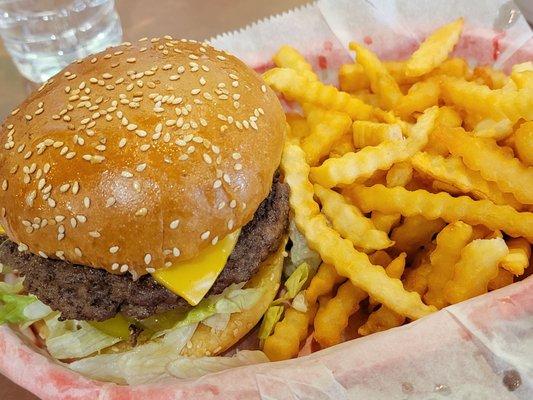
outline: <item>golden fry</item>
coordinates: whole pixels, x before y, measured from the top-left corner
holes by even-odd
[[[393,261],[391,257],[386,251],[382,250],[378,250],[368,256],[371,263],[375,265],[379,265],[384,267],[384,268],[388,266]]]
[[[462,249],[473,239],[473,230],[471,226],[460,221],[457,221],[446,226],[436,237],[436,248],[430,255],[430,262],[431,266],[430,271],[427,277],[428,289],[424,296],[425,303],[433,305],[439,309],[444,307],[448,304],[444,296],[444,289],[447,282],[452,279],[454,272],[454,266],[459,261]]]
[[[429,307],[422,303],[419,295],[405,291],[400,280],[390,279],[382,267],[371,264],[366,254],[356,251],[350,241],[341,238],[339,234],[328,226],[326,218],[320,214],[317,203],[313,199],[313,188],[308,178],[310,168],[305,161],[305,154],[301,148],[293,143],[285,143],[281,166],[285,174],[285,179],[291,189],[289,201],[295,216],[296,225],[308,240],[309,246],[318,252],[324,262],[333,264],[339,274],[348,277],[353,284],[370,294],[378,301],[399,313],[413,319],[417,319],[434,311],[435,307]]]
[[[397,83],[376,55],[372,51],[352,41],[349,45],[350,49],[356,52],[356,57],[357,63],[361,65],[369,79],[371,88],[373,92],[379,95],[380,99],[380,105],[386,109],[392,109],[400,100],[403,96]]]
[[[394,109],[397,114],[402,118],[406,120],[410,118],[414,113],[423,111],[428,108],[438,104],[440,92],[440,86],[438,81],[434,79],[428,79],[416,83],[409,89],[408,93],[399,100]]]
[[[308,287],[305,292],[305,295],[307,302],[314,305],[319,297],[331,292],[335,285],[345,280],[345,277],[340,276],[332,265],[324,263],[322,263],[314,277],[312,279]]]
[[[379,309],[371,313],[368,318],[366,322],[358,329],[358,333],[363,336],[382,331],[395,327],[402,325],[405,321],[405,317],[395,312],[386,306],[382,305]]]
[[[445,222],[441,218],[437,219],[429,220],[419,215],[413,215],[415,216],[405,217],[403,223],[392,231],[391,238],[395,243],[394,247],[400,251],[405,252],[410,255],[414,254],[417,249],[430,242],[433,235],[441,230],[445,226]]]
[[[514,144],[518,158],[526,165],[533,168],[533,121],[528,121],[523,123],[522,123],[513,136],[514,140]]]
[[[340,233],[345,238],[349,240],[357,247],[366,251],[371,250],[378,250],[388,248],[394,244],[383,231],[376,229],[371,220],[363,215],[356,207],[348,203],[340,193],[324,188],[319,185],[314,185],[314,190],[322,205],[322,211],[328,217],[336,231]]]
[[[441,140],[444,141],[451,153],[461,157],[466,165],[471,169],[480,172],[481,176],[487,180],[496,182],[498,186],[502,191],[512,193],[517,200],[525,204],[533,204],[533,168],[529,168],[520,163],[517,159],[509,157],[502,150],[499,146],[493,142],[476,138],[469,135],[461,128],[456,128],[452,131],[439,130],[437,137]]]
[[[506,74],[489,66],[479,66],[474,69],[473,74],[473,78],[481,78],[484,84],[492,89],[500,89],[504,87],[508,82],[509,78]]]
[[[513,133],[513,125],[511,121],[507,119],[503,119],[499,121],[495,121],[491,119],[484,119],[477,123],[472,132],[474,136],[484,138],[490,138],[498,141],[506,138]]]
[[[470,193],[478,199],[488,199],[499,205],[509,205],[518,210],[524,208],[514,197],[512,194],[502,192],[494,182],[486,181],[478,172],[468,169],[459,158],[455,157],[446,158],[429,153],[420,152],[411,157],[411,162],[414,168],[419,172],[443,183],[450,185],[461,193]]]
[[[381,123],[369,121],[354,121],[352,125],[353,139],[354,146],[357,148],[363,148],[367,146],[375,146],[387,140],[401,140],[403,137],[401,127],[395,124]]]
[[[310,134],[302,139],[301,145],[306,154],[306,159],[310,165],[316,165],[322,157],[326,156],[330,151],[334,143],[342,137],[349,130],[351,123],[350,117],[346,114],[333,111],[324,110],[319,108],[313,107],[308,112],[307,118],[310,128]]]
[[[436,126],[449,127],[447,128],[460,127],[462,124],[462,119],[459,113],[452,108],[448,106],[443,106],[439,108],[439,114],[436,121]]]
[[[428,136],[429,132],[433,129],[435,119],[438,113],[438,108],[434,107],[429,109],[423,114],[412,128],[410,132],[410,137],[405,140],[393,140],[386,141],[376,146],[369,146],[362,149],[356,153],[348,153],[339,158],[326,160],[321,166],[312,168],[310,177],[313,181],[322,185],[328,188],[336,186],[340,184],[349,184],[354,182],[359,179],[369,177],[378,170],[385,170],[391,167],[395,163],[404,161],[414,154],[427,144]]]
[[[305,313],[290,307],[285,310],[283,319],[276,323],[273,334],[265,339],[263,349],[263,351],[271,361],[277,361],[289,359],[296,357],[299,351],[301,343],[306,339],[308,331],[308,327],[312,312],[310,309]]]
[[[360,64],[356,63],[350,64],[345,64],[340,67],[339,72],[339,85],[341,90],[347,92],[353,93],[362,89],[368,89],[370,86],[370,82],[363,68]]]
[[[498,275],[498,266],[500,262],[508,253],[508,249],[503,239],[499,238],[493,239],[481,239],[475,240],[462,249],[460,259],[455,265],[453,277],[445,286],[445,298],[451,304],[457,303],[487,292],[488,288],[488,283]]]
[[[501,261],[500,266],[506,270],[518,276],[523,274],[526,268],[529,266],[531,254],[531,245],[528,241],[523,238],[515,238],[507,240],[507,245],[509,249],[509,254]]]
[[[413,168],[409,162],[402,162],[394,164],[387,173],[386,178],[386,182],[388,187],[402,186],[406,186],[411,180],[413,175]]]
[[[332,346],[341,342],[343,333],[348,324],[348,318],[359,309],[359,303],[367,297],[367,293],[357,287],[350,281],[346,281],[339,288],[335,296],[320,306],[315,317],[314,324],[314,336],[318,343],[324,348]]]
[[[510,272],[509,271],[499,267],[497,276],[489,281],[488,285],[488,289],[489,291],[496,290],[509,285],[513,283],[514,279],[514,275]]]
[[[338,140],[334,143],[330,152],[330,158],[335,158],[342,157],[344,154],[355,151],[355,147],[354,147],[352,138],[350,134],[344,135]]]
[[[305,118],[298,114],[290,113],[292,114],[286,114],[287,123],[288,123],[291,129],[291,136],[298,138],[303,138],[310,134],[310,129]]]
[[[284,68],[290,68],[295,70],[302,76],[311,81],[319,80],[317,76],[313,71],[312,67],[298,51],[292,47],[287,45],[283,45],[273,57],[273,60],[276,66]]]
[[[353,119],[358,119],[369,120],[372,114],[372,107],[364,102],[354,98],[348,93],[342,92],[333,86],[326,85],[318,81],[310,81],[293,70],[284,68],[273,68],[263,74],[264,80],[275,90],[280,92],[289,97],[298,101],[302,104],[309,103],[328,109],[346,113]]]
[[[419,47],[411,56],[407,62],[405,68],[405,74],[408,76],[421,76],[431,71],[440,64],[447,59],[449,55],[459,40],[462,30],[464,22],[462,18],[443,26],[432,33]]]
[[[521,118],[528,120],[533,120],[533,91],[529,88],[524,88],[517,90],[511,90],[507,91],[503,89],[491,90],[489,87],[461,79],[450,77],[443,78],[441,87],[444,100],[449,104],[452,104],[473,114],[496,120],[500,120],[506,118],[510,120],[514,123]]]
[[[401,187],[389,188],[382,185],[377,185],[370,187],[364,187],[360,185],[352,185],[343,190],[343,194],[349,197],[364,213],[376,210],[386,213],[400,213],[405,216],[421,215],[429,219],[441,218],[449,223],[461,220],[471,225],[483,224],[493,230],[501,230],[514,237],[522,236],[533,241],[533,212],[519,212],[509,206],[497,205],[487,200],[474,200],[465,196],[455,198],[444,192],[436,194],[423,190],[409,191]]]
[[[382,213],[378,211],[372,211],[371,215],[371,219],[375,227],[380,230],[387,234],[397,225],[398,225],[401,219],[401,214],[395,213],[397,214],[388,214]]]

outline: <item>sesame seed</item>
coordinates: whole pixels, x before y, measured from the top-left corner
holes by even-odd
[[[121,266],[117,263],[113,263],[111,267],[113,271],[114,270],[116,270]]]
[[[44,252],[40,251],[38,252],[39,256],[41,256],[43,258],[47,259],[48,257]]]
[[[237,204],[236,200],[232,200],[229,205],[231,209],[232,208],[235,208]]]
[[[237,152],[235,152],[232,154],[232,158],[235,160],[237,160],[241,158],[241,154]]]
[[[206,231],[202,233],[200,237],[201,237],[202,241],[203,240],[209,239],[208,238],[210,235],[210,231]]]
[[[139,137],[143,137],[142,138],[147,136],[147,132],[143,130],[136,130],[135,132]]]
[[[147,164],[146,163],[142,163],[138,165],[137,164],[136,171],[139,172],[143,172],[146,168]]]
[[[237,171],[242,170],[242,164],[238,163],[234,165],[234,169]]]
[[[151,253],[150,255],[149,253],[144,256],[144,261],[146,265],[149,265],[151,263],[152,259]]]
[[[76,219],[81,223],[85,223],[87,220],[87,218],[83,215],[76,215]]]
[[[234,226],[234,222],[233,219],[230,219],[227,224],[228,229],[231,230],[232,230]]]
[[[174,230],[179,226],[180,220],[178,219],[174,220],[169,224],[171,225],[169,225],[172,230]]]
[[[136,58],[132,57],[131,58],[127,58],[126,61],[129,63],[134,63],[136,62]]]
[[[201,91],[201,89],[197,88],[193,89],[192,88],[191,93],[192,95],[196,95],[200,93]]]
[[[89,233],[89,237],[90,236],[94,238],[98,238],[101,237],[101,234],[97,231],[90,231]]]
[[[126,144],[127,143],[127,139],[126,138],[122,138],[119,142],[119,148],[123,148]]]
[[[129,178],[133,177],[133,174],[131,172],[127,171],[122,171],[121,174],[122,177]]]
[[[150,148],[150,144],[144,144],[140,146],[140,150],[144,152],[145,151],[146,151]]]
[[[116,201],[117,200],[113,197],[109,197],[106,201],[106,207],[110,207],[114,205]]]
[[[223,56],[219,55],[216,56],[217,59],[223,61],[227,59]]]
[[[82,257],[82,251],[78,248],[76,247],[74,250],[75,254],[79,257]]]
[[[146,216],[147,214],[147,209],[143,207],[144,208],[139,209],[135,214],[135,216]]]
[[[20,252],[27,251],[29,249],[27,245],[23,243],[20,243],[18,246],[18,251]]]
[[[175,246],[172,250],[172,253],[174,257],[179,257],[180,253],[180,250],[176,247]]]
[[[154,268],[150,267],[149,267],[145,269],[147,273],[154,273],[156,270]]]
[[[119,250],[119,246],[113,246],[109,248],[109,252],[112,254],[114,254],[118,252]]]
[[[132,131],[136,130],[137,129],[137,125],[135,124],[130,123],[130,125],[129,123],[126,127],[127,130]]]
[[[129,266],[126,264],[125,264],[121,266],[120,271],[120,272],[125,273],[127,270],[128,272]]]
[[[215,180],[215,181],[213,185],[214,186],[212,187],[216,189],[221,187],[222,185],[222,181],[219,179]]]
[[[211,244],[214,245],[218,242],[218,236],[216,236],[212,239]]]

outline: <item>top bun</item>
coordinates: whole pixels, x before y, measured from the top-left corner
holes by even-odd
[[[204,43],[166,38],[142,40],[136,45],[126,43],[72,64],[47,82],[7,118],[0,131],[0,221],[10,238],[19,244],[19,251],[28,250],[43,257],[58,258],[116,273],[129,271],[135,277],[193,257],[248,222],[270,189],[274,173],[280,162],[285,130],[285,117],[278,99],[257,74],[236,58]]]

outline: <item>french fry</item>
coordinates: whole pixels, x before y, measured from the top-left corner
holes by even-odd
[[[285,310],[284,318],[281,321],[277,322],[274,329],[274,333],[265,339],[263,347],[263,351],[271,361],[277,361],[284,360],[296,357],[299,351],[300,345],[307,336],[309,322],[311,318],[312,310],[310,309],[306,312],[297,311],[295,308],[290,307]]]
[[[461,159],[454,157],[445,158],[441,156],[423,152],[419,152],[411,158],[412,166],[419,172],[441,182],[452,186],[457,191],[464,194],[471,193],[476,199],[488,199],[499,205],[510,205],[519,211],[524,207],[516,200],[512,194],[502,192],[494,182],[486,181],[478,172],[471,170],[465,166]]]
[[[422,149],[425,151],[432,154],[439,155],[445,157],[449,155],[450,153],[446,145],[441,141],[437,137],[439,131],[441,130],[450,129],[441,125],[436,125],[435,129],[430,133],[428,139],[428,144]]]
[[[306,155],[307,160],[310,165],[316,165],[322,157],[326,156],[330,151],[334,143],[347,133],[350,127],[351,121],[350,117],[346,114],[338,112],[325,110],[314,107],[303,107],[307,111],[307,118],[310,128],[310,134],[302,139],[301,145]]]
[[[506,138],[513,133],[513,126],[512,122],[508,119],[503,119],[499,121],[495,121],[491,119],[484,119],[477,123],[472,132],[474,136],[482,138],[489,138],[498,141]]]
[[[525,204],[533,204],[533,168],[529,168],[520,163],[517,159],[508,157],[496,144],[490,141],[475,138],[469,135],[461,128],[456,128],[451,131],[439,130],[437,136],[439,139],[445,142],[451,153],[462,158],[464,163],[472,170],[479,171],[482,177],[490,181],[494,181],[503,192],[508,192],[513,194],[517,200]]]
[[[487,86],[452,77],[443,77],[441,86],[443,98],[448,104],[452,104],[473,114],[496,120],[508,118],[513,124],[521,118],[528,120],[533,120],[533,91],[529,88],[524,88],[512,91],[507,91],[503,89],[492,90]]]
[[[509,271],[499,267],[497,276],[489,281],[488,285],[488,289],[489,291],[496,290],[509,285],[513,283],[514,279],[514,275],[510,272]]]
[[[353,245],[365,251],[385,249],[394,244],[383,231],[376,229],[371,220],[367,218],[354,206],[348,203],[340,193],[324,188],[319,185],[314,185],[315,193],[320,200],[323,212],[331,222],[336,231],[340,233],[345,238],[351,241]]]
[[[330,157],[336,158],[341,157],[345,154],[351,152],[355,151],[355,149],[352,138],[352,135],[348,134],[345,134],[333,144],[330,153]]]
[[[489,282],[498,275],[498,266],[500,262],[508,253],[508,249],[503,239],[499,238],[493,239],[481,239],[475,240],[462,249],[460,259],[455,265],[453,277],[445,286],[445,298],[450,304],[454,304],[487,292]]]
[[[392,166],[387,173],[386,178],[387,187],[403,186],[407,185],[411,181],[413,174],[413,169],[410,163],[405,161],[403,162],[397,163]]]
[[[350,281],[347,281],[339,287],[335,296],[320,306],[315,317],[314,324],[314,337],[323,349],[332,346],[341,342],[343,333],[348,324],[348,318],[359,309],[359,303],[367,297],[367,293],[357,287]]]
[[[447,106],[443,106],[439,108],[439,114],[436,121],[436,126],[440,126],[449,128],[458,127],[462,126],[462,119],[459,113],[451,107]]]
[[[409,191],[402,187],[388,188],[380,184],[370,187],[365,187],[355,184],[344,189],[342,193],[350,198],[364,213],[376,210],[386,213],[400,213],[405,216],[421,215],[429,219],[441,218],[447,222],[463,221],[471,225],[482,224],[494,230],[499,229],[514,237],[522,236],[531,241],[533,240],[533,212],[519,212],[509,206],[497,205],[487,200],[474,200],[465,196],[455,198],[444,192],[436,194],[423,190]]]
[[[340,91],[334,87],[326,85],[318,81],[310,81],[293,70],[285,68],[273,68],[263,74],[263,78],[273,89],[282,93],[298,101],[302,104],[306,103],[310,103],[324,108],[346,113],[353,119],[359,119],[368,120],[372,115],[372,107],[344,92]]]
[[[423,262],[419,266],[409,269],[406,273],[404,281],[404,285],[405,289],[410,291],[419,293],[422,297],[426,293],[428,285],[427,278],[431,270],[430,262]]]
[[[462,249],[473,239],[473,230],[471,226],[460,221],[457,221],[446,226],[436,237],[436,248],[430,255],[430,271],[427,277],[428,289],[424,296],[425,302],[440,309],[444,307],[448,304],[444,296],[444,289],[447,282],[452,279],[454,272],[454,266],[459,261]]]
[[[514,72],[511,74],[511,78],[518,89],[531,88],[529,89],[533,88],[533,70],[528,70],[526,71]]]
[[[531,246],[529,242],[523,238],[517,238],[513,239],[510,239],[506,242],[509,250],[509,254],[501,261],[500,265],[501,267],[517,276],[522,275],[528,266],[530,262],[531,252]]]
[[[350,49],[356,52],[356,60],[363,68],[370,81],[370,85],[374,93],[378,94],[380,98],[380,104],[382,108],[391,109],[398,103],[403,96],[397,83],[379,59],[372,51],[357,43],[352,42],[348,45]]]
[[[533,121],[528,121],[523,123],[522,123],[513,136],[514,141],[514,145],[518,158],[526,165],[533,168]]]
[[[417,122],[412,128],[408,139],[400,140],[388,140],[376,146],[368,146],[356,153],[348,153],[339,158],[326,160],[321,166],[312,168],[310,176],[313,181],[320,184],[325,187],[329,188],[342,184],[349,184],[354,182],[359,179],[367,178],[378,170],[385,170],[391,167],[395,163],[404,161],[421,149],[427,144],[428,136],[429,132],[433,129],[435,119],[438,113],[438,108],[434,107],[429,109],[419,118]]]
[[[405,217],[403,223],[397,227],[392,231],[391,238],[395,243],[393,247],[402,252],[405,252],[410,255],[413,255],[417,249],[430,242],[434,234],[440,231],[445,226],[445,222],[441,219],[437,219],[429,220],[422,216],[418,215],[407,217]]]
[[[312,279],[308,287],[305,292],[305,297],[309,304],[313,304],[316,303],[319,297],[331,292],[336,284],[340,283],[347,278],[339,275],[331,264],[322,263],[319,267],[318,271]]]
[[[403,273],[405,268],[407,253],[400,253],[397,257],[392,260],[386,265],[385,270],[388,276],[392,278],[401,279]],[[380,303],[372,297],[369,298],[369,304],[372,306]]]
[[[397,225],[398,225],[401,219],[401,214],[395,213],[397,214],[388,214],[382,213],[378,211],[372,211],[371,215],[371,219],[375,227],[380,230],[387,234]]]
[[[398,101],[394,109],[397,114],[402,118],[406,120],[410,118],[414,113],[423,111],[428,108],[438,104],[440,92],[440,87],[439,82],[435,79],[429,79],[417,82],[410,88],[407,94]]]
[[[458,42],[464,23],[462,18],[443,26],[435,31],[428,37],[424,41],[412,55],[406,63],[405,72],[406,76],[421,76],[431,71],[445,60]]]
[[[374,93],[370,92],[370,90],[368,89],[362,89],[351,94],[352,97],[372,106],[376,108],[380,107],[380,99],[378,95]]]
[[[382,250],[378,250],[368,256],[371,263],[375,265],[379,265],[385,268],[386,267],[393,261],[391,257],[386,251]]]
[[[469,67],[467,62],[464,59],[455,57],[456,58],[449,58],[444,61],[429,73],[425,77],[438,77],[443,75],[467,79],[471,79],[472,72]]]
[[[307,239],[310,247],[319,253],[323,261],[334,265],[339,275],[348,277],[352,283],[395,311],[412,319],[416,319],[433,312],[436,308],[424,305],[419,295],[405,291],[400,281],[390,278],[382,267],[371,264],[366,254],[356,251],[350,241],[341,238],[339,234],[327,225],[326,218],[320,214],[318,205],[313,199],[313,188],[308,178],[310,169],[305,160],[305,154],[298,145],[288,142],[284,148],[281,165],[285,175],[285,180],[291,189],[289,200],[297,226]]]
[[[432,183],[432,188],[434,192],[442,192],[440,191],[446,192],[455,196],[458,196],[463,194],[465,194],[452,185],[442,181],[434,180]]]
[[[506,74],[489,66],[479,66],[474,69],[473,74],[473,78],[481,78],[484,84],[492,89],[500,89],[504,87],[508,82],[509,78]]]
[[[405,317],[395,312],[386,306],[382,305],[379,309],[371,313],[368,318],[366,322],[358,329],[358,333],[363,336],[382,331],[395,327],[402,325],[405,321]]]
[[[286,115],[287,122],[291,129],[291,136],[298,138],[303,138],[309,135],[310,129],[305,118],[298,114],[290,113]]]
[[[314,81],[319,80],[317,76],[313,71],[312,67],[298,51],[292,47],[287,45],[283,45],[273,57],[273,60],[276,66],[284,68],[290,68],[295,70],[301,75],[310,81]]]
[[[375,146],[387,140],[401,140],[403,137],[401,127],[395,124],[381,123],[369,121],[354,121],[352,125],[353,139],[354,146],[357,148],[363,148],[367,146]]]
[[[366,89],[370,88],[370,82],[363,68],[360,64],[356,63],[350,64],[345,64],[340,67],[339,72],[339,85],[341,90],[343,91],[352,93],[362,89]]]

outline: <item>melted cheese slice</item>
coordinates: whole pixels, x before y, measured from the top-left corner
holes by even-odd
[[[230,234],[216,244],[206,249],[193,259],[177,263],[170,267],[159,270],[152,274],[155,280],[176,294],[183,298],[190,304],[194,306],[198,304],[206,294],[212,286],[225,265],[237,241],[240,231],[238,230]]]

